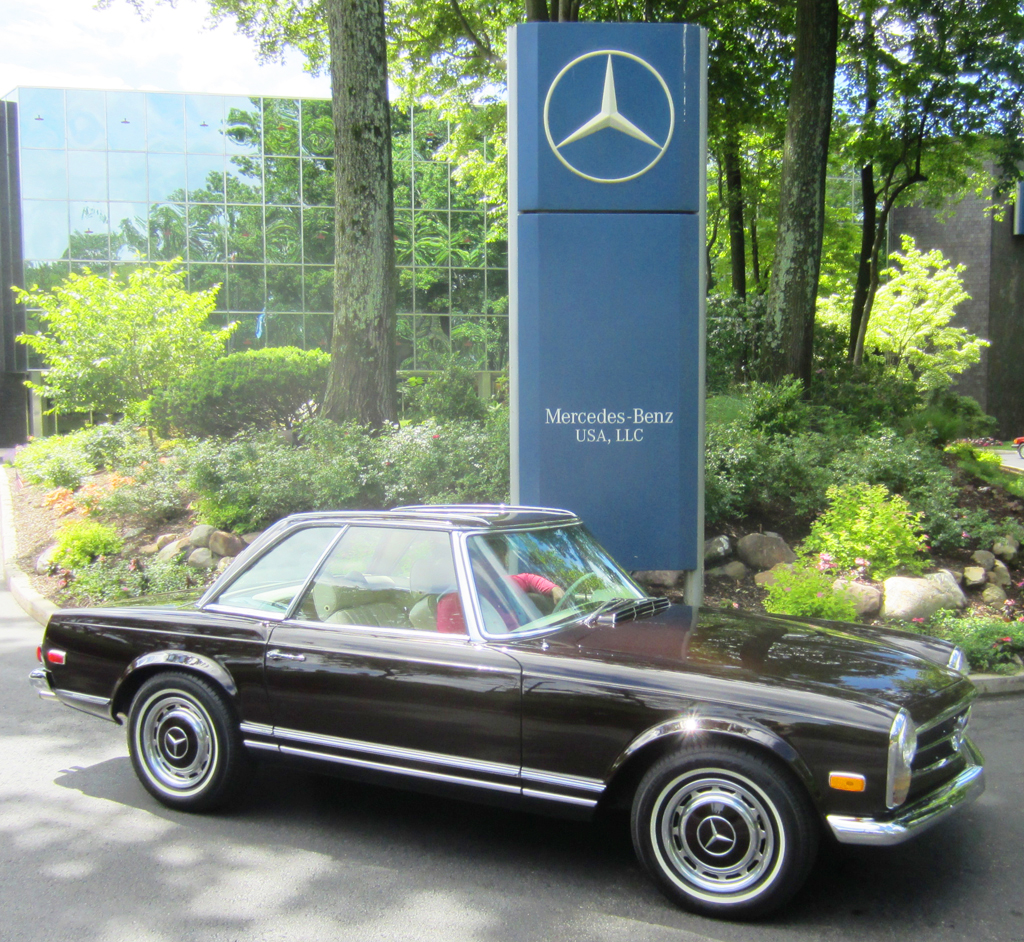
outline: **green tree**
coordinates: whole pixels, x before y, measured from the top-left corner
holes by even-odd
[[[115,277],[73,273],[50,291],[14,289],[21,304],[42,310],[46,328],[35,334],[22,334],[16,339],[43,357],[49,367],[41,383],[29,384],[54,402],[54,411],[94,411],[110,414],[124,411],[129,405],[148,399],[155,391],[191,374],[223,354],[233,327],[210,329],[207,321],[215,309],[218,286],[202,292],[187,292],[179,260],[133,269],[125,281]]]

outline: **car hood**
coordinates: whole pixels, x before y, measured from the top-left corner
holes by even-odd
[[[885,642],[880,635],[878,640],[847,632],[838,627],[767,616],[675,605],[654,617],[607,626],[577,624],[545,639],[550,653],[592,659],[621,666],[692,673],[760,685],[817,690],[860,700],[881,700],[901,707],[963,680],[962,675]]]

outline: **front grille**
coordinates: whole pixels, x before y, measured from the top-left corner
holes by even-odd
[[[966,729],[970,711],[969,706],[965,706],[938,723],[918,732],[918,745],[912,768],[913,777],[908,802],[936,788],[953,778],[966,767],[966,761],[960,748]]]

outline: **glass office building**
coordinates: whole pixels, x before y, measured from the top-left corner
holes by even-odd
[[[275,345],[328,348],[332,328],[333,242],[333,131],[329,101],[122,91],[18,88],[3,101],[3,166],[0,172],[0,268],[6,285],[51,287],[75,270],[114,274],[151,261],[182,258],[192,290],[219,285],[217,321],[239,323],[231,342],[233,350]],[[428,111],[393,113],[396,249],[399,270],[397,338],[399,370],[435,370],[453,353],[481,373],[504,369],[507,355],[507,278],[505,242],[487,241],[492,220],[480,198],[454,184],[451,167],[435,155],[446,140],[447,127]],[[22,308],[4,291],[0,343],[4,406],[0,406],[0,445],[8,444],[17,407],[10,403],[32,363],[12,337],[37,328],[38,313]]]

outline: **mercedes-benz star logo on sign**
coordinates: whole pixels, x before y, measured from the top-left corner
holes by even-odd
[[[597,50],[577,57],[564,66],[552,82],[545,99],[543,116],[545,133],[551,149],[562,164],[580,177],[597,183],[622,183],[638,178],[654,167],[665,153],[673,136],[675,113],[672,97],[666,82],[654,67],[638,56],[619,50]],[[551,103],[561,82],[582,63],[597,57],[607,57],[600,110],[557,143],[551,129]],[[664,141],[660,142],[620,111],[616,89],[615,70],[613,61],[618,58],[639,65],[653,76],[664,95],[664,105],[667,111],[667,130],[664,134]],[[622,134],[642,142],[650,148],[651,158],[637,170],[617,176],[599,176],[586,172],[573,164],[570,159],[563,151],[572,144],[599,133],[606,134]]]

